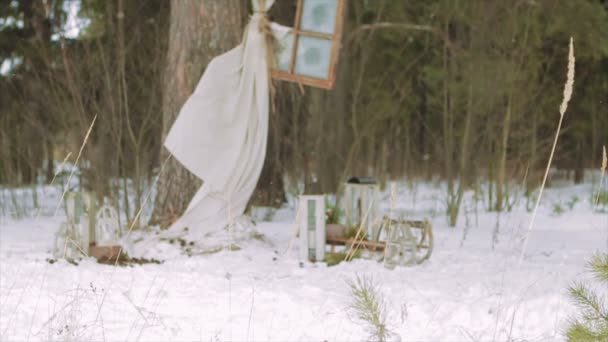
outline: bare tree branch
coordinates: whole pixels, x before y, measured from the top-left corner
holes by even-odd
[[[361,25],[351,32],[347,38],[345,43],[349,44],[358,35],[365,31],[374,31],[378,29],[393,29],[407,31],[415,31],[428,32],[433,34],[437,36],[445,42],[450,50],[454,50],[456,48],[449,38],[447,34],[436,28],[428,25],[423,25],[403,23],[381,22],[377,22],[377,23]]]

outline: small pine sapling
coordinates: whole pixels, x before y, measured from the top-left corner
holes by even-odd
[[[569,288],[570,295],[579,309],[578,317],[572,320],[569,325],[566,335],[571,342],[608,341],[608,305],[605,298],[587,284],[579,282]],[[608,288],[608,253],[604,253],[595,255],[589,265],[591,271],[604,288]]]
[[[372,278],[361,276],[357,276],[355,280],[348,283],[351,289],[352,300],[350,307],[357,319],[366,325],[370,335],[369,340],[384,342],[391,335],[387,327],[387,323],[386,304],[374,283]]]

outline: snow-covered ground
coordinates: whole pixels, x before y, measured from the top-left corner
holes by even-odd
[[[77,266],[61,260],[49,264],[56,230],[64,219],[62,210],[52,218],[58,195],[54,192],[38,194],[45,206],[40,215],[16,220],[5,213],[0,218],[0,341],[52,340],[93,341],[357,341],[370,339],[367,327],[348,309],[352,299],[348,282],[360,274],[373,278],[386,304],[388,329],[403,341],[469,341],[508,340],[549,341],[562,340],[565,323],[575,310],[567,295],[567,287],[576,279],[586,278],[585,263],[594,251],[608,249],[608,213],[593,211],[590,200],[593,188],[590,184],[549,189],[546,193],[523,260],[519,263],[522,242],[530,217],[522,197],[511,213],[498,214],[485,212],[483,200],[476,201],[468,193],[457,228],[448,228],[444,214],[444,193],[439,187],[429,184],[408,185],[401,182],[397,192],[397,210],[413,217],[430,217],[434,228],[435,248],[430,260],[422,265],[388,270],[376,261],[360,259],[330,267],[322,263],[300,265],[297,255],[297,244],[287,249],[293,234],[294,209],[286,208],[278,211],[270,222],[258,222],[255,228],[264,237],[238,242],[240,249],[187,253],[176,243],[158,240],[154,231],[132,233],[127,249],[132,256],[160,259],[164,263],[116,267],[99,264],[91,259],[81,260]],[[384,194],[382,210],[387,212],[390,195]]]

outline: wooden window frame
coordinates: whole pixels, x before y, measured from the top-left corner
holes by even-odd
[[[274,79],[298,83],[298,84],[311,86],[330,90],[334,87],[336,75],[336,68],[340,50],[344,19],[344,13],[347,0],[337,0],[337,7],[334,34],[329,34],[300,30],[303,7],[304,0],[298,0],[294,27],[291,32],[293,34],[294,40],[289,68],[289,71],[275,70],[272,71],[272,78]],[[328,79],[321,79],[302,75],[294,74],[299,40],[299,36],[305,36],[330,40],[332,42],[332,46],[328,74]]]

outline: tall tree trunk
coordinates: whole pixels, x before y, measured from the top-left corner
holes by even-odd
[[[496,202],[495,210],[499,212],[504,210],[506,197],[505,191],[507,186],[506,173],[506,166],[508,146],[512,113],[512,95],[509,93],[506,113],[502,125],[502,131],[499,150],[499,155],[498,172],[496,186]]]
[[[169,43],[167,55],[167,63],[164,75],[163,104],[163,123],[162,136],[163,142],[177,116],[181,107],[191,94],[201,76],[204,69],[213,57],[225,52],[238,44],[242,36],[245,8],[243,0],[172,0],[171,5]],[[170,159],[165,163],[169,153],[162,147],[160,162],[163,167],[159,177],[157,197],[151,223],[167,226],[183,213],[192,197],[200,185],[200,181],[192,175],[175,159]]]
[[[55,174],[54,165],[54,145],[53,138],[49,137],[46,142],[46,156],[47,160],[46,171],[46,184],[50,184],[54,178],[54,172]]]

